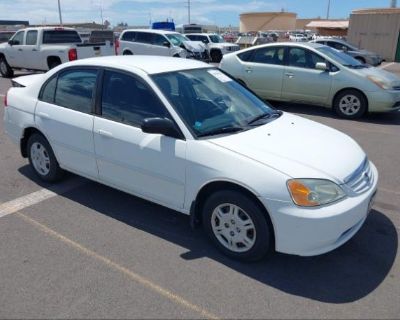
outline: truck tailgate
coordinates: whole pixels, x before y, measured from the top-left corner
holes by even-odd
[[[76,50],[77,48],[77,51],[78,59],[91,58],[91,57],[104,56],[114,55],[114,51],[113,44],[112,44],[108,41],[104,43],[92,43],[78,44]]]

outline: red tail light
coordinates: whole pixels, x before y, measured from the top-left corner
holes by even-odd
[[[73,61],[78,59],[77,52],[78,51],[74,48],[73,48],[68,51],[68,55],[69,61]]]
[[[115,42],[115,55],[118,55],[118,50],[120,45],[119,40],[120,39],[116,39]]]
[[[4,105],[4,107],[7,107],[8,103],[7,105],[7,93],[6,93],[3,99]]]

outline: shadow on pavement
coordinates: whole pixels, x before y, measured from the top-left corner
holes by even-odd
[[[398,247],[398,237],[396,229],[392,222],[381,211],[373,210],[360,231],[346,244],[330,253],[314,257],[301,257],[275,253],[260,262],[247,264],[232,260],[219,253],[207,239],[201,228],[192,231],[189,225],[189,217],[133,196],[84,179],[83,185],[60,196],[64,197],[89,208],[100,214],[108,216],[129,225],[187,249],[187,252],[181,255],[181,259],[190,260],[206,257],[214,260],[232,269],[256,280],[266,285],[271,286],[287,293],[327,303],[346,303],[358,300],[366,296],[378,287],[387,276],[394,262]],[[20,172],[35,181],[37,180],[28,166],[20,168]],[[75,179],[75,175],[69,174],[66,180]]]
[[[336,119],[340,119],[330,108],[326,108],[318,106],[310,105],[279,102],[274,101],[270,101],[270,104],[276,108],[286,112],[295,113],[302,115],[318,116],[328,118]],[[386,113],[370,113],[360,119],[350,120],[349,121],[363,122],[366,123],[388,125],[400,125],[400,111],[396,112]],[[341,120],[346,121],[345,118]]]

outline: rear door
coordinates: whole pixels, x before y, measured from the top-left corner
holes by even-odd
[[[24,55],[24,59],[26,66],[26,68],[31,69],[41,69],[41,68],[38,62],[42,60],[41,57],[38,44],[38,30],[28,30],[26,33],[25,42]],[[42,69],[45,70],[45,68]],[[46,66],[41,66],[44,67]]]
[[[159,34],[152,34],[152,43],[151,41],[152,47],[152,55],[168,56],[172,56],[171,51],[171,47],[168,47],[163,44],[168,43],[170,43],[168,39],[166,39],[163,35]]]
[[[104,72],[103,89],[101,99],[101,115],[95,117],[94,126],[94,140],[100,179],[108,184],[127,191],[175,208],[182,208],[184,203],[185,178],[186,162],[185,158],[186,150],[186,141],[157,134],[142,133],[141,126],[143,119],[151,117],[167,117],[172,119],[165,107],[152,90],[143,79],[126,73],[114,70],[107,70]]]
[[[285,67],[284,64],[284,54],[285,48],[282,46],[270,46],[254,50],[252,55],[248,57],[248,60],[242,62],[242,74],[244,74],[244,79],[247,85],[260,96],[266,99],[280,99],[281,97],[283,75]],[[246,54],[250,54],[249,52],[245,52]]]
[[[313,51],[300,47],[288,47],[287,54],[287,65],[285,69],[283,78],[282,95],[282,99],[292,102],[310,103],[319,105],[323,105],[327,104],[331,88],[332,78],[329,71],[317,70],[315,67],[317,62],[324,62],[330,64],[325,59]]]
[[[135,44],[133,50],[134,50],[133,54],[146,55],[148,55],[155,54],[151,52],[153,52],[152,39],[152,34],[148,32],[136,32]]]
[[[49,80],[42,88],[35,113],[35,121],[38,127],[46,136],[55,152],[57,159],[62,167],[82,175],[97,179],[98,175],[97,165],[95,160],[93,136],[94,108],[94,98],[98,71],[94,68],[81,67],[79,68],[71,68],[63,71]]]

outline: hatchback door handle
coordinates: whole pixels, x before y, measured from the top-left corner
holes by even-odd
[[[19,48],[18,51],[23,51],[23,49]]]
[[[252,68],[248,67],[244,70],[248,73],[250,73],[254,70]]]
[[[290,78],[293,78],[294,76],[294,74],[292,73],[285,73],[286,76]]]
[[[110,138],[113,137],[113,134],[110,132],[100,129],[97,131],[99,135]]]
[[[38,116],[39,116],[44,119],[50,119],[50,116],[46,113],[42,112],[38,112]]]

